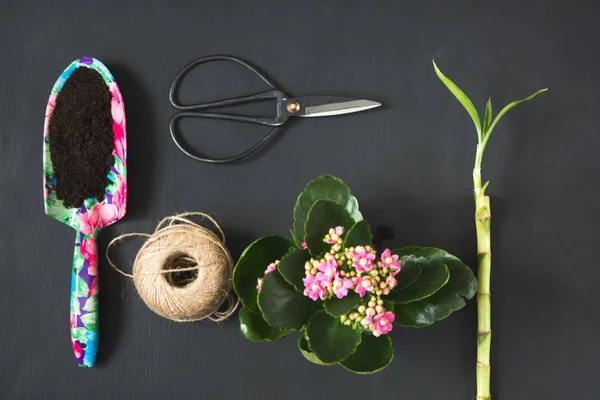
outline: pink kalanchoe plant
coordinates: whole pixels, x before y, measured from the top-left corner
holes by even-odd
[[[321,365],[337,364],[352,372],[369,375],[387,367],[394,357],[390,332],[399,327],[424,327],[443,319],[465,305],[465,300],[475,295],[476,281],[470,269],[455,257],[440,249],[412,247],[378,252],[369,226],[358,209],[358,202],[344,182],[332,176],[324,175],[310,182],[298,198],[294,210],[294,222],[291,239],[275,235],[263,237],[252,243],[240,256],[233,273],[233,286],[243,306],[239,312],[240,328],[243,335],[252,342],[274,341],[297,330],[299,351],[310,362]]]

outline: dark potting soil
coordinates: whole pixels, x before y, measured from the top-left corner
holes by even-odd
[[[84,199],[91,198],[103,199],[106,186],[109,182],[107,176],[114,162],[113,154],[114,142],[111,109],[111,94],[99,73],[87,67],[79,67],[73,71],[58,94],[49,126],[49,143],[56,184],[56,195],[67,208],[81,207]]]

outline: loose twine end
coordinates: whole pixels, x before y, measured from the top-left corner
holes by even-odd
[[[133,279],[136,288],[142,299],[151,310],[168,319],[176,321],[196,321],[207,319],[216,322],[225,320],[234,313],[239,303],[232,291],[233,260],[225,245],[224,232],[216,221],[210,215],[199,212],[188,212],[167,217],[160,221],[153,234],[141,233],[127,233],[114,238],[107,247],[106,254],[108,262],[114,270],[123,275]],[[148,238],[137,254],[133,264],[133,273],[129,274],[116,266],[112,261],[109,253],[112,247],[127,238],[140,236]],[[195,216],[199,216],[209,221],[220,235],[188,219]],[[182,282],[174,282],[172,275],[192,270],[198,273]]]

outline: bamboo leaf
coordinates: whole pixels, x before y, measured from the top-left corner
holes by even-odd
[[[492,121],[492,111],[491,98],[489,98],[487,103],[486,106],[484,118],[483,129],[484,136],[487,131]]]
[[[483,186],[481,190],[481,196],[485,196],[485,191],[487,188],[489,184],[489,181],[487,181]]]
[[[484,139],[484,146],[487,141],[491,133],[500,119],[510,110],[521,103],[532,99],[539,94],[548,90],[547,88],[544,88],[523,99],[515,101],[509,104],[502,109],[498,114],[486,132],[486,135]]]
[[[434,67],[434,69],[438,77],[444,84],[463,106],[468,113],[471,117],[476,128],[479,137],[481,137],[481,123],[477,112],[472,102],[463,91],[440,71],[435,62],[432,60]]]

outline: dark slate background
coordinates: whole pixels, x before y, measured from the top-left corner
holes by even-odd
[[[368,221],[374,226],[384,223],[395,227],[396,237],[388,246],[429,245],[445,248],[472,266],[476,265],[471,174],[476,138],[471,120],[433,74],[431,58],[468,93],[481,112],[488,96],[493,96],[494,109],[546,86],[550,91],[510,112],[495,131],[484,160],[484,176],[491,181],[493,220],[493,393],[496,399],[600,399],[597,388],[600,326],[597,252],[599,215],[597,211],[598,145],[600,7],[593,1],[306,1],[103,1],[86,2],[14,0],[0,2],[0,365],[0,397],[12,399],[196,398],[201,399],[474,399],[476,309],[475,303],[428,329],[393,329],[395,360],[389,368],[373,376],[355,376],[338,367],[324,368],[307,363],[297,351],[295,334],[275,343],[254,344],[241,337],[236,318],[221,324],[170,322],[151,313],[139,299],[131,282],[101,262],[101,338],[97,366],[91,370],[77,368],[70,346],[68,328],[69,281],[74,231],[43,215],[41,163],[43,115],[50,89],[63,69],[76,57],[93,56],[103,61],[115,75],[125,99],[129,140],[129,202],[127,218],[101,234],[101,252],[111,238],[123,232],[150,231],[163,216],[192,209],[214,213],[225,229],[229,246],[235,258],[257,236],[288,233],[295,199],[308,180],[327,172],[343,178],[352,188]],[[238,55],[259,66],[293,95],[323,94],[361,97],[381,101],[385,106],[370,112],[332,118],[294,120],[268,149],[247,162],[225,166],[204,165],[185,157],[172,143],[166,126],[173,111],[166,96],[172,79],[181,66],[198,57],[218,53]],[[231,154],[261,137],[262,127],[225,122],[189,121],[181,125],[193,144],[213,155]],[[263,87],[235,65],[209,66],[187,79],[184,100],[205,100],[251,92]],[[129,269],[140,242],[133,241],[116,251],[121,266]]]

